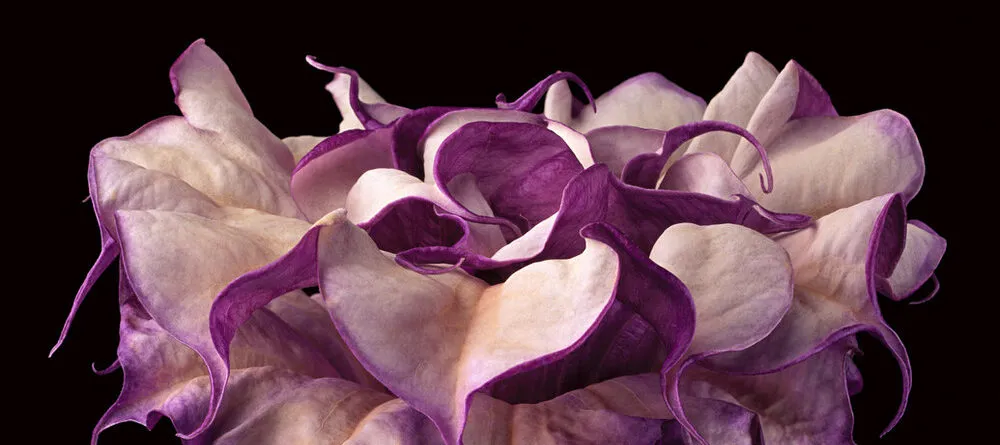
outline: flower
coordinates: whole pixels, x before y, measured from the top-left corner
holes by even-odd
[[[498,95],[496,109],[430,107],[411,110],[384,102],[354,71],[308,62],[335,75],[328,87],[345,120],[335,136],[277,138],[257,121],[224,62],[199,39],[182,54],[169,72],[182,116],[161,117],[126,137],[106,139],[92,150],[89,183],[104,248],[77,295],[59,343],[93,282],[120,256],[120,339],[117,364],[125,373],[123,392],[97,425],[93,437],[114,424],[132,420],[150,427],[164,414],[190,443],[629,443],[852,443],[850,396],[862,387],[852,360],[857,332],[872,332],[896,356],[903,374],[903,414],[911,373],[903,344],[880,317],[877,293],[901,301],[931,278],[946,242],[923,223],[906,220],[905,205],[918,192],[924,169],[920,148],[907,119],[889,110],[841,118],[816,80],[792,61],[780,72],[754,52],[709,104],[655,74],[640,74],[594,100],[581,80],[570,73],[554,73],[512,103]],[[568,81],[581,85],[590,107],[571,95]],[[543,114],[531,112],[545,96]]]

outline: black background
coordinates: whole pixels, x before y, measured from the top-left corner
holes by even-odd
[[[914,370],[914,386],[907,415],[893,432],[880,440],[877,435],[893,416],[901,385],[893,360],[876,342],[863,338],[865,390],[853,399],[856,418],[855,438],[861,444],[963,443],[994,427],[983,417],[996,377],[987,370],[994,347],[990,316],[995,292],[984,286],[994,264],[979,257],[991,244],[993,184],[997,145],[995,111],[990,110],[996,74],[986,67],[997,52],[985,44],[994,30],[963,17],[941,11],[805,8],[779,11],[759,18],[728,10],[693,12],[622,9],[622,18],[597,10],[583,10],[583,17],[492,7],[491,12],[456,19],[446,15],[433,20],[380,3],[361,8],[306,12],[286,16],[268,11],[253,20],[230,11],[220,14],[180,5],[161,5],[161,11],[53,11],[26,18],[27,30],[7,40],[5,70],[8,110],[18,117],[5,119],[11,160],[7,170],[9,206],[4,215],[10,253],[19,266],[5,281],[16,285],[6,298],[16,304],[6,312],[7,343],[15,347],[5,364],[15,390],[18,423],[5,428],[6,434],[25,434],[37,443],[85,443],[94,424],[120,391],[121,372],[99,378],[88,369],[93,361],[101,368],[114,360],[117,337],[116,273],[109,273],[94,287],[62,349],[51,359],[44,358],[57,336],[76,290],[99,251],[99,237],[90,204],[84,204],[89,149],[103,138],[128,134],[146,122],[165,114],[177,114],[167,74],[171,61],[200,36],[227,61],[259,119],[279,136],[335,134],[340,117],[323,87],[331,76],[308,67],[303,57],[311,53],[327,64],[354,67],[386,100],[403,106],[444,105],[490,106],[497,92],[514,98],[554,70],[574,71],[597,95],[636,73],[655,71],[708,101],[740,65],[747,51],[757,51],[779,68],[794,57],[822,83],[842,116],[886,108],[897,110],[910,119],[923,147],[928,172],[921,192],[908,208],[909,216],[926,222],[949,240],[949,249],[937,273],[943,288],[936,299],[925,305],[883,304],[884,314],[908,347]],[[103,433],[101,443],[178,443],[165,419],[150,433],[136,424],[119,425]]]

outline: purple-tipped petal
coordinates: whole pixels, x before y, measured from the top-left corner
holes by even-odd
[[[394,128],[392,142],[392,148],[394,163],[394,168],[401,170],[415,177],[423,179],[425,175],[422,149],[419,145],[420,140],[424,133],[431,124],[446,113],[458,110],[454,107],[425,107],[414,111],[401,117],[393,123]]]
[[[573,73],[560,71],[548,76],[530,89],[514,102],[510,103],[506,102],[506,98],[502,93],[497,96],[496,101],[498,108],[529,112],[533,109],[552,85],[561,82],[572,81],[583,90],[593,109],[596,113],[596,104],[592,95],[589,89],[581,79]]]
[[[924,164],[919,143],[908,119],[888,109],[852,117],[815,117],[798,119],[783,126],[782,132],[765,145],[775,177],[774,191],[766,195],[752,179],[761,169],[758,159],[751,158],[749,152],[737,153],[730,166],[741,177],[760,204],[775,211],[801,213],[816,217],[889,193],[900,193],[905,202],[909,202],[919,189],[924,175]]]
[[[679,279],[650,260],[648,256],[613,227],[600,222],[583,228],[581,235],[599,241],[611,247],[618,253],[620,265],[614,302],[585,341],[563,358],[532,370],[497,381],[489,390],[492,396],[511,403],[532,403],[555,397],[565,392],[616,377],[669,369],[681,358],[688,346],[695,331],[695,308],[688,291]]]
[[[160,118],[149,123],[127,136],[107,139],[97,144],[91,152],[88,179],[91,199],[101,228],[102,253],[81,286],[54,352],[63,341],[73,318],[89,289],[118,253],[118,233],[114,219],[115,211],[155,209],[186,212],[214,218],[226,212],[219,207],[253,209],[294,218],[302,216],[291,197],[288,184],[294,158],[288,147],[255,119],[243,95],[225,64],[202,40],[197,40],[171,66],[170,77],[177,103],[184,115]]]
[[[334,67],[319,63],[313,56],[307,56],[306,61],[315,68],[334,74],[334,79],[326,87],[333,97],[343,119],[340,125],[340,132],[358,129],[376,129],[384,127],[410,111],[406,108],[386,103],[354,70],[342,67]]]
[[[581,108],[576,114],[572,113],[572,98],[567,87],[564,93],[553,90],[565,84],[555,83],[549,91],[558,95],[552,102],[546,100],[546,116],[564,123],[584,134],[601,127],[616,126],[632,126],[650,129],[665,130],[693,121],[700,120],[705,108],[705,102],[700,98],[684,90],[657,73],[650,72],[630,78],[599,97],[593,102],[597,109]]]
[[[300,160],[291,178],[291,192],[298,206],[310,221],[315,221],[330,212],[346,205],[349,191],[363,174],[371,170],[381,168],[391,168],[393,164],[391,148],[392,129],[380,129],[378,130],[350,130],[330,137],[320,143]]]
[[[697,405],[696,399],[719,400],[740,406],[759,415],[760,428],[765,443],[773,444],[812,444],[853,445],[853,415],[850,404],[847,367],[854,350],[853,339],[845,339],[832,344],[800,363],[775,373],[749,376],[736,376],[713,372],[694,366],[685,375],[683,384],[685,405]],[[724,416],[702,416],[702,428],[725,428],[727,420]]]
[[[905,246],[902,255],[888,280],[891,290],[888,296],[897,301],[908,298],[933,275],[947,247],[946,241],[929,227],[918,221],[911,221],[907,226]]]
[[[461,204],[450,190],[450,183],[460,175],[471,175],[496,216],[513,221],[525,231],[558,210],[563,187],[584,168],[563,139],[544,127],[527,123],[472,122],[457,129],[439,147],[434,172],[435,180],[446,196]]]
[[[619,260],[611,248],[592,240],[584,253],[571,260],[536,263],[519,271],[501,285],[491,286],[459,271],[429,277],[404,269],[380,251],[363,231],[342,219],[327,227],[319,245],[320,287],[325,303],[342,335],[368,370],[395,394],[434,420],[447,444],[459,443],[470,397],[475,390],[502,376],[524,371],[561,357],[588,334],[612,301]],[[549,304],[537,306],[538,298],[545,298]]]
[[[673,369],[664,369],[664,388],[667,404],[679,422],[699,441],[704,441],[692,419],[688,418],[679,395],[679,384],[688,365],[725,352],[744,350],[765,338],[780,322],[792,303],[792,267],[787,253],[776,243],[751,229],[731,224],[700,226],[689,224],[675,224],[667,229],[657,241],[650,254],[650,259],[677,276],[690,291],[697,315],[693,340],[686,352],[687,359]]]
[[[819,219],[809,228],[775,237],[776,241],[789,253],[795,273],[795,297],[791,308],[776,329],[763,341],[744,351],[713,357],[705,365],[717,370],[733,373],[756,374],[776,371],[797,363],[832,344],[861,331],[870,332],[882,341],[898,361],[902,375],[903,397],[897,414],[890,427],[898,421],[905,408],[911,383],[910,365],[905,349],[897,336],[883,321],[878,309],[876,297],[876,284],[892,271],[902,252],[905,227],[905,212],[900,195],[886,195],[834,212]]]
[[[153,210],[130,210],[115,212],[122,250],[122,261],[129,281],[143,307],[169,333],[198,352],[208,367],[214,386],[213,397],[221,397],[227,365],[216,352],[209,330],[209,312],[214,299],[231,280],[273,261],[293,247],[309,227],[304,221],[265,214],[251,210],[231,210],[217,220],[191,214]],[[210,423],[212,415],[211,410],[199,430],[184,432],[189,435],[199,432]]]

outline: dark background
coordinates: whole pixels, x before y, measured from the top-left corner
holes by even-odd
[[[5,119],[9,153],[7,197],[15,200],[4,212],[13,258],[20,266],[5,281],[20,285],[6,297],[16,305],[6,313],[7,343],[16,347],[5,366],[18,398],[12,405],[24,419],[4,429],[42,443],[82,443],[121,388],[121,371],[100,378],[88,369],[93,361],[101,368],[114,361],[118,326],[115,272],[100,279],[82,308],[63,348],[51,359],[44,358],[57,337],[76,290],[99,251],[99,237],[90,204],[84,204],[89,149],[103,138],[128,134],[146,122],[165,114],[177,114],[167,73],[173,59],[200,36],[227,61],[259,119],[280,137],[303,134],[328,135],[337,132],[338,112],[323,87],[331,76],[307,66],[304,55],[316,55],[323,63],[353,67],[388,101],[404,106],[443,105],[489,106],[500,91],[512,99],[555,70],[573,71],[598,95],[630,76],[653,70],[709,101],[742,62],[746,51],[757,51],[779,68],[794,57],[822,83],[842,116],[886,108],[897,110],[910,119],[923,147],[928,172],[921,192],[908,208],[909,216],[926,222],[949,240],[949,248],[937,273],[943,287],[937,298],[925,305],[882,303],[886,318],[906,343],[914,368],[914,386],[906,416],[895,430],[879,441],[878,434],[894,414],[900,383],[894,361],[877,342],[862,338],[865,390],[853,399],[858,444],[963,443],[994,427],[985,416],[996,376],[988,371],[993,349],[993,291],[983,286],[994,264],[977,255],[993,244],[991,206],[996,147],[996,112],[989,109],[996,73],[986,67],[997,51],[985,45],[993,31],[970,18],[939,11],[850,9],[784,10],[759,18],[724,9],[696,13],[622,8],[623,18],[589,9],[582,18],[569,17],[564,11],[543,17],[536,9],[520,13],[497,7],[485,15],[431,20],[381,4],[368,4],[369,11],[342,8],[284,16],[270,11],[256,19],[179,5],[161,5],[159,12],[64,10],[25,18],[29,30],[8,41],[5,61],[7,108],[18,117]],[[103,433],[101,443],[178,443],[167,420],[162,420],[151,434],[136,424],[119,425]]]

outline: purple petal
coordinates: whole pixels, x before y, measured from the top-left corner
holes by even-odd
[[[651,190],[627,185],[616,179],[605,165],[595,165],[581,173],[566,185],[559,212],[554,217],[544,221],[521,237],[502,248],[491,258],[442,247],[418,248],[399,254],[414,263],[442,263],[455,264],[459,258],[465,258],[465,266],[472,269],[513,269],[530,260],[572,257],[582,251],[584,242],[578,235],[583,226],[595,222],[605,222],[620,230],[644,252],[648,252],[666,228],[677,223],[688,222],[702,225],[726,223],[740,224],[763,233],[775,233],[799,228],[809,224],[809,218],[801,215],[770,213],[743,196],[733,200],[722,199],[702,194],[664,190]]]
[[[583,339],[611,303],[619,263],[613,249],[594,240],[585,252],[572,260],[535,263],[517,272],[501,285],[492,286],[458,271],[433,276],[421,275],[401,267],[380,251],[363,231],[342,219],[325,228],[319,247],[320,288],[329,311],[342,335],[366,368],[395,394],[434,420],[447,444],[459,443],[471,393],[493,380],[558,359]],[[550,304],[537,306],[538,298],[545,298]]]
[[[329,137],[324,137],[304,135],[283,138],[282,141],[289,149],[293,156],[295,164],[298,164],[302,158],[320,143],[327,139]]]
[[[319,144],[301,159],[291,177],[291,192],[298,206],[310,221],[314,221],[332,211],[345,206],[349,192],[356,182],[365,172],[379,168],[389,168],[393,166],[391,147],[392,129],[380,129],[378,130],[350,130],[330,137]]]
[[[597,111],[594,99],[589,89],[586,85],[579,77],[572,73],[566,72],[556,72],[541,81],[526,92],[518,99],[512,103],[506,102],[506,98],[502,93],[497,96],[496,101],[498,108],[529,112],[534,109],[540,99],[552,85],[558,82],[572,81],[583,90],[589,101],[592,105],[595,113]]]
[[[401,117],[395,122],[392,143],[392,148],[394,163],[393,167],[418,178],[425,178],[423,154],[419,145],[420,140],[426,130],[432,123],[445,114],[460,109],[453,107],[427,107],[421,108]]]
[[[683,191],[700,193],[725,199],[733,197],[733,195],[750,196],[750,192],[721,157],[713,153],[692,153],[682,157],[666,170],[665,174],[658,186],[658,189]]]
[[[448,187],[453,179],[461,175],[470,174],[496,216],[513,221],[525,230],[558,211],[563,188],[583,168],[564,140],[544,127],[526,123],[472,122],[461,127],[451,134],[439,147],[434,173],[435,181],[447,196],[461,204]]]
[[[317,62],[313,56],[307,56],[306,60],[312,67],[335,74],[334,79],[326,87],[331,94],[343,118],[340,128],[341,132],[354,129],[376,129],[385,127],[396,119],[408,113],[409,109],[387,103],[353,70],[347,68],[330,66]]]

